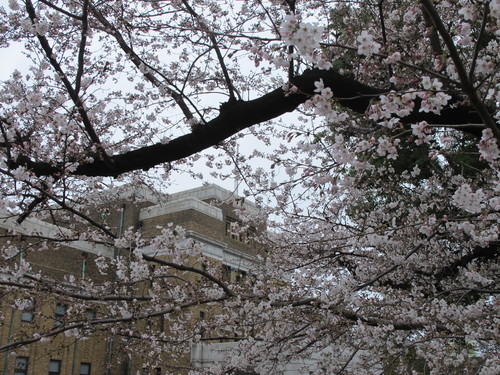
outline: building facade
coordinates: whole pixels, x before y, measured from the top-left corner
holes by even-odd
[[[46,374],[91,375],[165,374],[166,368],[144,366],[142,359],[129,355],[127,360],[117,360],[121,348],[106,331],[96,331],[83,339],[70,334],[55,335],[49,339],[38,339],[35,332],[54,332],[68,324],[75,324],[74,315],[71,322],[65,322],[66,313],[73,308],[61,295],[51,294],[50,288],[44,293],[19,300],[16,285],[21,277],[37,277],[38,272],[60,283],[75,279],[90,280],[94,283],[106,283],[111,276],[101,274],[94,260],[100,257],[111,259],[124,255],[114,247],[78,239],[70,241],[63,240],[65,232],[64,217],[58,226],[44,221],[28,218],[19,225],[14,217],[0,213],[0,228],[4,248],[10,248],[11,260],[15,259],[19,266],[14,266],[12,273],[0,273],[0,375],[41,375]],[[215,185],[208,185],[166,196],[149,190],[124,187],[115,192],[104,194],[103,205],[94,213],[95,221],[105,223],[110,230],[119,235],[129,228],[140,232],[144,238],[155,237],[163,227],[173,223],[184,228],[187,238],[192,238],[202,245],[203,256],[218,262],[228,278],[243,278],[250,270],[254,261],[255,247],[251,238],[258,229],[248,226],[244,231],[236,230],[239,220],[236,209],[242,209],[253,212],[259,209],[255,205],[236,196],[231,192]],[[203,366],[206,362],[196,346],[192,353],[179,359],[180,367]],[[99,308],[81,311],[81,321],[89,323],[100,313]],[[41,239],[54,238],[57,245],[47,247]],[[32,266],[28,273],[22,271],[23,259]],[[179,369],[178,374],[184,374],[186,370]],[[148,255],[147,247],[143,252]]]

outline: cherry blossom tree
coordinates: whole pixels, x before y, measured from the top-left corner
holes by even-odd
[[[130,249],[131,261],[97,259],[103,273],[112,268],[118,277],[112,282],[97,286],[90,280],[66,280],[76,286],[71,292],[39,275],[33,276],[27,263],[13,266],[14,245],[2,247],[1,273],[17,275],[20,281],[3,282],[8,291],[46,290],[76,300],[73,315],[62,327],[19,340],[0,350],[10,349],[68,332],[81,337],[104,327],[127,338],[128,351],[149,353],[152,365],[160,353],[184,353],[191,343],[213,337],[239,338],[225,364],[205,371],[216,374],[243,368],[278,375],[286,363],[304,360],[304,367],[316,374],[497,374],[500,370],[499,343],[499,312],[500,110],[499,56],[500,8],[499,0],[258,1],[177,0],[173,1],[12,0],[0,13],[0,46],[21,45],[31,63],[28,71],[16,71],[2,83],[0,104],[2,207],[21,223],[29,217],[60,223],[65,216],[77,219],[65,225],[65,239],[83,239]],[[177,170],[190,170],[202,159],[214,177],[224,179],[236,172],[263,208],[258,217],[242,211],[240,216],[254,222],[266,219],[269,230],[255,238],[261,249],[252,272],[244,283],[225,280],[214,267],[192,266],[189,260],[200,254],[200,245],[186,240],[181,229],[166,228],[152,239],[132,230],[117,233],[91,215],[101,203],[89,193],[129,182],[165,180]],[[145,320],[165,315],[173,328],[170,335],[138,335]],[[86,321],[75,317],[97,300],[110,306],[108,317]],[[192,306],[208,305],[221,313],[194,325]],[[128,285],[153,278],[161,280],[140,296]],[[180,284],[165,276],[173,271],[196,278],[197,283]],[[170,259],[146,256],[139,250],[148,246],[167,252]],[[236,150],[250,139],[260,144],[245,154]],[[50,247],[62,238],[38,238]],[[216,151],[204,159],[200,153],[210,147]]]

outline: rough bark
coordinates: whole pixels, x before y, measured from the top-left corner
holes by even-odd
[[[283,89],[279,88],[254,100],[229,102],[222,105],[219,115],[205,124],[196,126],[192,132],[174,139],[165,144],[159,143],[109,157],[111,162],[97,158],[92,162],[80,165],[73,173],[74,175],[97,176],[116,176],[135,170],[146,170],[163,163],[179,160],[221,143],[242,130],[275,118],[292,111],[311,97],[315,90],[314,82],[322,79],[326,87],[330,87],[341,105],[357,113],[365,113],[372,99],[388,90],[368,86],[332,70],[316,70],[308,70],[294,78],[293,84],[299,88],[299,93],[286,95]],[[447,126],[474,124],[482,124],[481,118],[471,107],[463,106],[442,109],[441,114],[419,112],[419,105],[417,101],[414,111],[408,116],[400,120],[404,123],[412,123],[425,120],[431,124]],[[22,154],[15,162],[11,161],[9,167],[14,169],[22,164],[39,176],[47,175],[58,176],[61,171],[57,164],[34,161]],[[459,129],[479,135],[481,127],[465,127]]]

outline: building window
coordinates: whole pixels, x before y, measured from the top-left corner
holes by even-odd
[[[21,356],[16,358],[15,362],[14,371],[14,375],[26,375],[28,371],[28,357]]]
[[[243,233],[241,233],[241,229],[239,228],[240,224],[238,221],[229,217],[226,217],[226,223],[225,230],[226,236],[230,237],[232,239],[240,241],[243,241]]]
[[[50,360],[49,367],[48,375],[60,375],[61,371],[61,361],[59,360]]]
[[[254,245],[255,241],[254,239],[256,231],[256,228],[252,226],[249,226],[247,230],[245,236],[245,240],[244,238],[245,243],[249,244]]]
[[[161,368],[155,368],[155,375],[161,375],[162,371],[161,373]]]
[[[249,244],[252,244],[256,231],[256,227],[250,226],[245,230],[241,222],[235,219],[226,216],[225,234],[232,239]]]
[[[59,304],[56,305],[55,313],[54,318],[55,316],[55,321],[54,325],[57,326],[58,326],[62,325],[63,321],[62,321],[67,309],[67,305]]]
[[[236,282],[238,283],[242,282],[242,280],[246,278],[247,274],[247,272],[243,271],[242,272],[241,270],[237,272],[236,277]]]
[[[85,318],[89,320],[95,319],[96,318],[96,314],[95,310],[91,309],[86,309],[85,314]]]
[[[21,321],[24,322],[33,322],[34,319],[35,303],[33,300],[30,300],[29,305],[23,311],[21,315]]]
[[[163,315],[160,315],[159,320],[159,328],[160,332],[164,332],[165,330],[165,315],[161,314]]]
[[[79,375],[90,375],[91,371],[91,363],[82,362],[80,365],[80,370]]]

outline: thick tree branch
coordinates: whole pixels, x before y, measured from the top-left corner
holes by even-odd
[[[346,77],[335,71],[317,70],[308,70],[294,78],[292,83],[299,88],[301,93],[286,95],[281,87],[255,100],[228,103],[223,106],[218,116],[205,125],[199,126],[191,133],[179,137],[166,144],[159,143],[122,154],[111,156],[112,166],[96,157],[93,162],[81,165],[72,173],[76,175],[97,176],[117,176],[124,173],[141,169],[146,170],[163,163],[175,161],[192,155],[222,142],[237,133],[247,128],[276,118],[295,109],[311,97],[315,90],[314,82],[323,80],[325,87],[331,88],[339,104],[355,112],[363,114],[368,108],[372,99],[387,91],[365,85],[353,79]],[[404,123],[408,124],[426,120],[429,124],[446,126],[450,124],[459,125],[482,123],[481,117],[470,107],[445,108],[439,114],[419,112],[419,103],[417,102],[413,112],[400,120]],[[61,173],[61,168],[52,163],[31,161],[28,157],[20,155],[16,162],[10,161],[9,168],[24,166],[38,175],[56,175]],[[475,131],[476,136],[482,130],[475,127],[473,129],[461,128],[462,131]]]
[[[431,276],[438,280],[440,280],[458,275],[461,269],[466,268],[472,261],[477,260],[481,260],[496,259],[500,254],[500,242],[496,241],[489,244],[489,246],[483,247],[476,247],[469,253],[456,260],[450,264],[441,268],[436,272],[432,273],[430,272],[416,271],[417,273],[428,276]]]
[[[227,296],[234,297],[235,293],[224,283],[220,280],[209,273],[200,269],[171,262],[166,260],[160,259],[154,256],[149,256],[144,254],[143,259],[166,266],[171,267],[177,270],[182,271],[192,272],[204,277],[220,287],[224,292]]]

